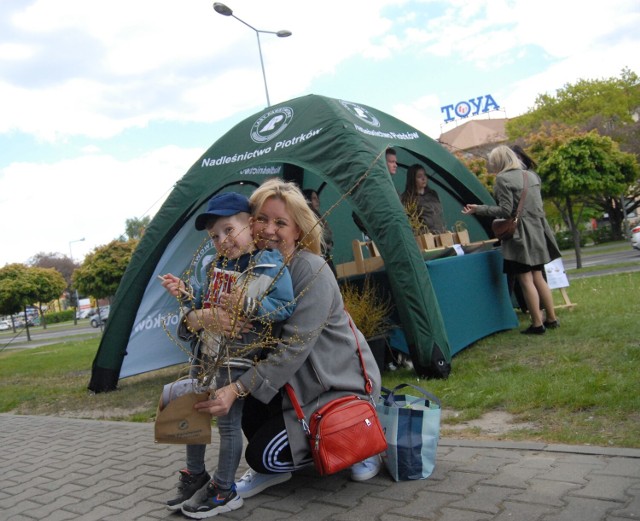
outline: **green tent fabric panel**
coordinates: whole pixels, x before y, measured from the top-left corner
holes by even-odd
[[[395,118],[366,106],[315,95],[309,95],[279,104],[240,122],[208,149],[180,180],[147,229],[124,276],[114,300],[110,318],[94,362],[90,388],[95,391],[114,389],[136,313],[150,279],[166,246],[196,210],[215,193],[241,181],[255,186],[270,176],[253,173],[261,168],[267,172],[270,164],[281,175],[282,164],[294,165],[326,182],[332,191],[344,198],[340,208],[343,213],[354,209],[367,223],[385,261],[393,294],[401,310],[413,360],[417,371],[429,375],[432,370],[434,348],[447,363],[451,358],[448,341],[428,274],[397,196],[396,188],[386,170],[384,151],[389,145],[397,149],[402,161],[422,161],[435,171],[453,200],[491,204],[492,198],[473,175],[436,142]]]

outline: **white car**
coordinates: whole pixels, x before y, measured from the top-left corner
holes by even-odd
[[[10,322],[5,320],[1,321],[0,322],[0,331],[3,331],[12,329],[12,326]]]
[[[76,315],[78,320],[79,319],[84,319],[90,317],[98,311],[94,308],[87,308],[85,309],[80,309],[78,310]]]
[[[633,227],[631,231],[631,243],[632,247],[638,250],[640,250],[640,225]]]
[[[109,305],[100,308],[100,311],[90,317],[90,325],[95,328],[102,326],[106,323],[109,315],[110,307]]]

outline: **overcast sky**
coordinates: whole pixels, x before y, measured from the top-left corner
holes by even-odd
[[[217,14],[207,0],[1,0],[0,13],[0,263],[25,262],[38,252],[60,252],[80,260],[89,252],[124,233],[126,218],[153,216],[172,187],[210,145],[239,122],[267,106],[255,32],[234,19]],[[537,96],[582,79],[618,77],[625,66],[640,74],[640,1],[610,0],[593,4],[575,0],[445,0],[441,1],[363,0],[314,2],[295,0],[228,0],[235,14],[259,30],[290,30],[290,38],[260,35],[271,104],[313,93],[369,105],[400,118],[435,139],[451,127],[440,107],[490,94],[500,108],[495,117],[514,117],[531,108]]]

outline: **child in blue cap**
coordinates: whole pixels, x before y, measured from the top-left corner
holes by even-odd
[[[226,192],[215,196],[209,200],[206,211],[196,217],[195,226],[198,231],[207,230],[217,251],[216,259],[207,269],[207,285],[195,297],[191,306],[184,306],[177,334],[182,340],[190,340],[194,348],[190,375],[212,389],[220,388],[233,382],[253,364],[259,355],[265,339],[269,338],[270,324],[288,319],[294,309],[294,301],[292,282],[281,253],[276,250],[258,250],[252,237],[250,225],[250,205],[246,196],[234,192]],[[180,471],[177,495],[166,503],[169,510],[180,510],[189,517],[202,519],[240,508],[244,502],[235,489],[235,474],[239,465],[243,446],[241,424],[243,400],[236,400],[228,415],[217,418],[220,443],[217,468],[211,477],[205,469],[205,445],[186,445],[186,468]],[[207,328],[211,324],[215,324],[213,315],[208,309],[221,305],[232,310],[242,324],[251,321],[255,327],[237,339],[231,339]],[[164,288],[175,297],[188,293],[183,281],[172,274],[162,276]],[[242,395],[242,388],[238,386],[238,394]],[[201,488],[204,493],[195,495]]]

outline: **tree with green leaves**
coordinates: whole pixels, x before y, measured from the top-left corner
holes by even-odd
[[[537,97],[533,108],[523,115],[508,122],[506,128],[510,140],[517,140],[527,148],[535,148],[540,156],[540,135],[555,150],[560,141],[592,131],[609,138],[620,146],[616,153],[625,152],[635,155],[636,160],[640,160],[640,125],[638,116],[640,111],[640,80],[637,74],[625,67],[619,77],[593,80],[580,80],[574,84],[567,84],[553,95],[541,94]],[[618,192],[590,192],[584,202],[608,215],[613,237],[622,238],[625,214],[640,208],[640,183],[636,175],[636,179],[627,179],[624,187]],[[617,190],[621,187],[614,182],[611,188]]]
[[[126,219],[125,224],[125,233],[128,239],[140,239],[142,236],[146,228],[150,224],[151,218],[148,216],[141,218],[136,218]]]
[[[59,298],[64,291],[67,285],[63,276],[54,268],[29,267],[26,272],[31,292],[30,296],[31,302],[29,303],[38,307],[42,321],[43,328],[46,329],[46,317],[44,313],[43,305]],[[25,324],[26,322],[26,309],[25,307]]]
[[[75,287],[85,295],[90,295],[97,299],[108,298],[112,297],[116,291],[137,245],[138,240],[120,241],[115,240],[108,244],[95,248],[85,259],[82,265],[74,272],[73,279]]]
[[[16,263],[7,265],[0,269],[0,313],[12,315],[20,312],[24,312],[25,325],[27,332],[27,340],[31,340],[28,324],[27,305],[37,305],[43,318],[43,305],[59,297],[66,287],[66,283],[62,275],[52,268],[29,267],[23,264]],[[46,323],[43,319],[43,326],[46,327]]]
[[[13,315],[19,313],[24,308],[26,295],[27,279],[26,273],[27,267],[22,264],[17,263],[6,265],[0,269],[0,313],[4,315]],[[12,319],[12,325],[15,333],[15,324]],[[30,340],[29,332],[27,331],[28,340]]]
[[[625,67],[618,78],[589,80],[581,79],[576,84],[567,84],[553,94],[539,94],[532,108],[523,115],[508,121],[506,127],[507,134],[510,140],[525,139],[531,134],[535,134],[547,125],[557,123],[586,131],[596,129],[601,135],[608,135],[622,145],[633,137],[628,135],[623,142],[621,140],[625,134],[622,129],[631,127],[636,129],[636,136],[638,127],[635,119],[640,105],[640,81],[637,74]],[[638,154],[640,150],[628,150],[623,145],[622,150]]]
[[[485,187],[489,192],[493,192],[493,188],[495,183],[496,174],[490,173],[488,171],[486,157],[473,153],[473,154],[462,151],[456,151],[454,154],[458,160],[459,160],[466,166],[468,170],[472,172]],[[490,150],[489,148],[487,155]]]
[[[72,284],[72,277],[73,273],[79,266],[79,264],[66,255],[59,253],[50,253],[40,252],[29,259],[28,265],[43,268],[54,268],[63,276],[66,282],[66,290],[69,297],[66,302],[67,307],[68,306],[72,305],[72,297],[73,293]],[[63,309],[62,304],[59,309]]]
[[[542,179],[544,192],[552,197],[565,218],[572,233],[576,255],[576,266],[581,269],[580,238],[576,215],[576,206],[594,204],[607,194],[623,194],[640,174],[640,169],[634,155],[622,152],[617,144],[611,138],[599,135],[595,130],[582,135],[567,129],[565,134],[559,131],[548,135],[541,133],[531,138],[532,144],[530,151],[538,161],[538,172]]]

